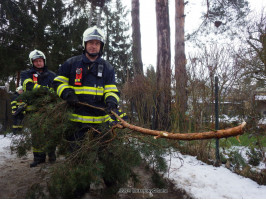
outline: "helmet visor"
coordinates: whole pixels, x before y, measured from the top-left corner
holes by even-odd
[[[36,54],[32,56],[32,60],[34,60],[38,58],[40,58],[44,59],[44,57],[43,56],[39,54]]]
[[[98,40],[104,43],[103,38],[101,36],[95,35],[88,35],[84,37],[84,42],[86,42],[92,40]]]

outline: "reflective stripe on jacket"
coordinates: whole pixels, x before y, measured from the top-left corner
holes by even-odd
[[[11,102],[11,106],[12,114],[14,114],[17,110],[20,105],[24,104],[25,103],[21,100],[17,100],[17,99],[19,95],[16,91],[12,97]],[[25,114],[26,112],[24,111],[21,113]]]

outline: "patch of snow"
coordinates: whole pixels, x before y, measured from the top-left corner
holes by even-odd
[[[4,135],[0,135],[0,164],[3,164],[7,159],[16,158],[16,155],[15,154],[11,154],[11,151],[10,146],[12,138],[11,134],[7,134],[5,138]]]
[[[225,152],[226,154],[223,154],[225,158],[228,158],[228,155],[225,155],[228,154],[233,151],[234,151],[238,152],[245,161],[245,163],[248,163],[249,159],[249,158],[247,154],[247,152],[250,152],[250,149],[248,147],[238,146],[234,146],[230,148],[225,150]],[[250,165],[251,169],[254,171],[260,172],[262,170],[266,168],[266,163],[262,161],[261,161],[258,166],[254,166]],[[264,152],[264,153],[266,157],[266,152]],[[222,152],[222,148],[220,151]]]
[[[232,172],[223,166],[219,167],[213,167],[212,165],[208,165],[196,159],[196,157],[176,153],[175,157],[169,155],[165,157],[168,162],[169,168],[169,174],[165,174],[165,177],[170,178],[177,186],[182,188],[194,198],[201,199],[221,199],[223,198],[236,199],[234,198],[241,199],[243,198],[248,199],[256,198],[254,199],[266,199],[266,186],[259,185],[254,181],[248,178],[243,177]]]
[[[256,95],[255,98],[255,100],[264,101],[266,101],[266,95]]]
[[[260,125],[266,125],[266,117],[263,118],[258,121],[259,126]]]
[[[219,116],[219,122],[224,122],[228,123],[237,122],[241,122],[244,120],[238,116],[229,117],[228,115],[223,114]]]

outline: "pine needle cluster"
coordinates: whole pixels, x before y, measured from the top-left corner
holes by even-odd
[[[69,141],[67,138],[79,130],[75,123],[69,121],[69,115],[74,111],[67,104],[54,93],[44,89],[40,89],[23,93],[19,98],[33,108],[27,113],[23,122],[24,127],[22,134],[13,141],[13,150],[20,156],[25,155],[31,147],[34,140],[34,146],[46,152],[57,146],[57,153],[65,156],[62,162],[58,162],[52,169],[48,183],[48,198],[79,198],[89,191],[92,184],[96,186],[103,185],[105,194],[114,194],[127,183],[129,179],[136,181],[138,180],[137,176],[132,169],[141,164],[144,158],[147,164],[152,165],[157,171],[166,171],[166,165],[164,160],[161,156],[165,151],[164,146],[168,143],[164,140],[155,140],[148,136],[143,137],[135,133],[130,133],[125,129],[113,130],[105,124],[97,128],[90,127],[82,140],[76,141]],[[74,150],[70,147],[77,146]]]
[[[106,129],[97,136],[92,137],[93,132],[89,131],[88,132],[83,140],[82,144],[79,149],[78,149],[68,156],[67,160],[56,168],[55,167],[50,181],[49,188],[50,197],[55,198],[79,198],[87,192],[88,192],[92,184],[96,186],[104,185],[104,195],[113,195],[131,178],[135,176],[135,175],[132,169],[141,163],[141,156],[137,149],[137,147],[125,141],[125,137],[126,132],[122,131],[119,131],[119,136],[114,137],[112,133]]]
[[[29,91],[25,92],[18,97],[18,100],[22,100],[24,102],[28,105],[26,109],[31,108],[27,111],[23,121],[23,127],[22,136],[14,138],[12,145],[12,149],[16,152],[18,156],[22,156],[26,154],[30,149],[34,140],[34,147],[42,150],[48,152],[52,148],[56,146],[64,146],[64,135],[75,128],[69,121],[69,116],[71,109],[67,104],[54,93],[44,88],[41,88],[37,90]]]

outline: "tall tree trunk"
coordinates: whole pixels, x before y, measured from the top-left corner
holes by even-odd
[[[97,14],[97,25],[96,23],[97,27],[100,27],[101,19],[102,7],[99,7],[99,10]]]
[[[171,95],[171,90],[170,86],[171,82],[171,67],[170,69],[171,61],[170,35],[169,17],[168,0],[156,0],[156,10],[157,32],[157,52],[158,50],[157,57],[157,92],[158,90],[157,99],[157,116],[156,114],[157,120],[157,128],[162,129],[166,129],[169,127]]]
[[[17,76],[16,80],[17,78],[16,87],[19,87],[20,79],[20,71],[17,71]]]
[[[88,27],[92,26],[91,25],[93,13],[93,6],[91,2],[90,5],[90,9],[88,17]]]
[[[175,0],[175,8],[176,12],[175,19],[175,52],[175,69],[176,91],[176,103],[177,115],[179,123],[179,128],[184,131],[185,125],[185,115],[187,108],[187,83],[188,79],[186,71],[186,60],[185,51],[184,30],[184,17],[185,19],[184,10],[184,0]]]
[[[143,75],[143,66],[141,52],[141,35],[140,30],[139,11],[139,0],[132,0],[132,10],[131,14],[132,18],[132,35],[133,43],[132,47],[133,61],[133,65],[134,73],[135,75],[139,74]]]

